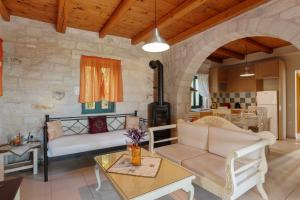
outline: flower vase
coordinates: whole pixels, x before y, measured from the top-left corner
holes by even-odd
[[[132,150],[132,165],[136,166],[140,166],[141,164],[141,147],[137,144],[133,144],[132,147],[131,152]]]

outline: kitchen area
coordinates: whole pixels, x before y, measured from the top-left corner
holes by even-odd
[[[274,58],[272,59],[261,60],[245,64],[245,63],[233,65],[222,65],[212,66],[209,70],[208,79],[209,79],[208,83],[210,99],[210,109],[194,111],[192,115],[202,117],[207,115],[211,115],[223,117],[240,127],[244,129],[249,129],[255,132],[267,130],[271,131],[276,137],[278,139],[285,139],[286,135],[286,99],[285,89],[286,85],[285,64],[282,60]]]

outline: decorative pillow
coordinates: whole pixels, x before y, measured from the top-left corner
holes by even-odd
[[[62,127],[62,125],[61,121],[49,121],[51,122],[47,122],[47,128],[48,136],[48,140],[52,140],[56,138],[60,137],[64,135]]]
[[[132,116],[128,115],[126,117],[126,129],[139,128],[139,122],[140,118],[136,116]]]
[[[88,118],[89,128],[89,133],[92,134],[99,133],[108,132],[106,116],[98,116],[96,117],[90,117]]]

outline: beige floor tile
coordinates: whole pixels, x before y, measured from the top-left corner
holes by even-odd
[[[297,188],[296,186],[296,189],[291,192],[291,194],[289,194],[288,198],[285,200],[299,200],[300,198],[300,184]]]
[[[20,194],[22,198],[22,200],[51,200],[51,184],[50,182],[46,183],[40,182],[34,179],[32,179],[24,178],[21,187]]]
[[[73,200],[88,199],[86,200],[93,199],[92,194],[89,189],[81,172],[74,172],[74,173],[62,176],[53,180],[51,180],[51,195],[53,200],[69,200],[67,199]]]

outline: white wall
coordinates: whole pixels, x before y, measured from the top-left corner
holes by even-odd
[[[92,55],[122,60],[122,67],[124,91],[124,102],[116,104],[116,113],[126,113],[138,110],[140,116],[147,117],[147,104],[153,101],[153,72],[148,66],[148,62],[152,59],[160,59],[159,55],[146,53],[141,50],[141,46],[132,46],[129,39],[108,36],[103,39],[99,39],[98,33],[90,32],[69,28],[66,34],[57,33],[53,25],[17,17],[12,17],[10,22],[5,22],[0,19],[0,36],[4,41],[4,94],[0,99],[0,135],[0,144],[10,135],[20,132],[30,131],[37,133],[41,133],[45,114],[49,114],[53,116],[77,116],[81,114],[81,104],[78,103],[78,96],[74,91],[79,85],[80,55]],[[60,100],[55,99],[57,95],[65,96]]]

